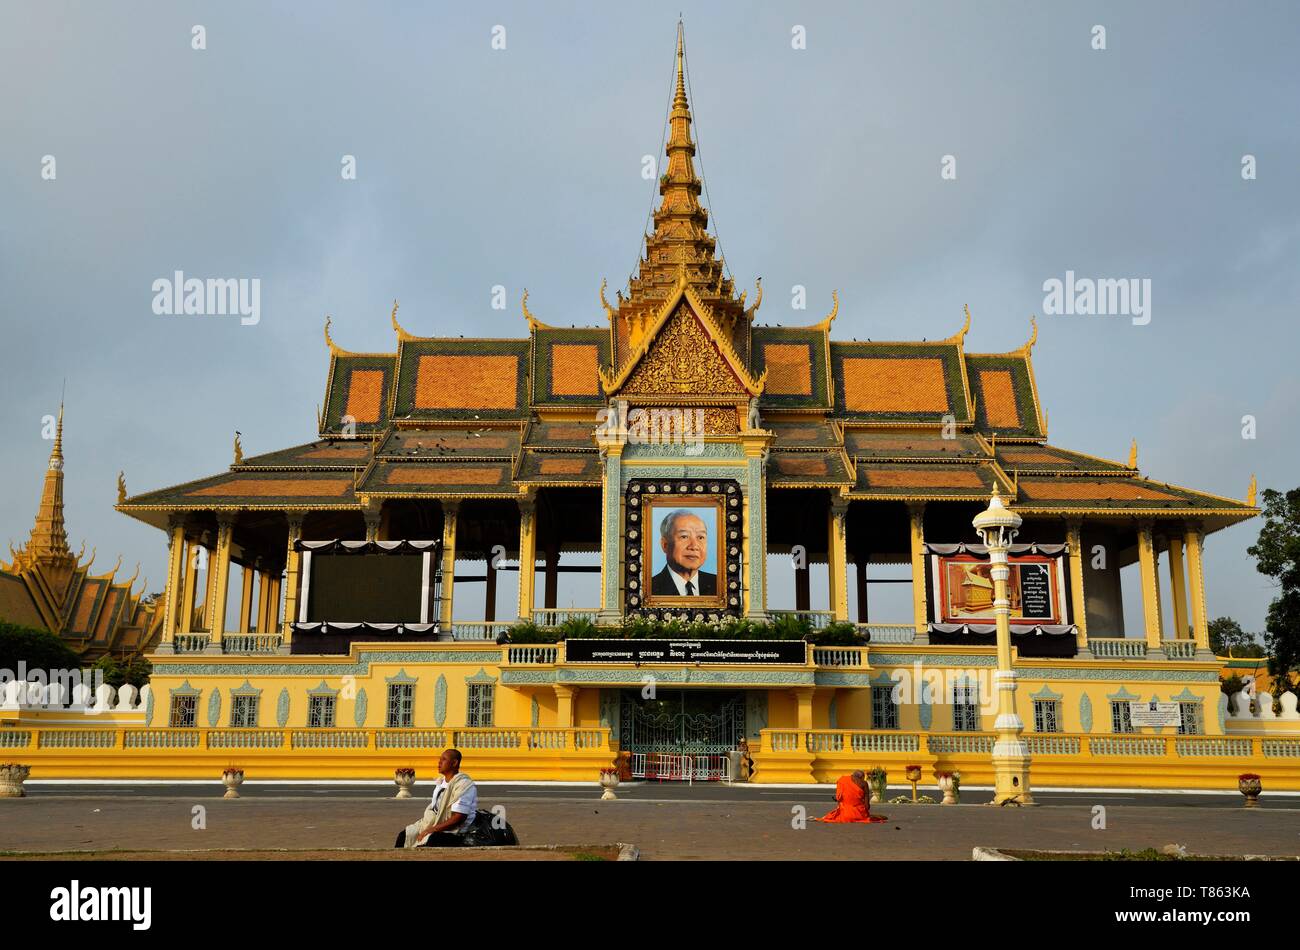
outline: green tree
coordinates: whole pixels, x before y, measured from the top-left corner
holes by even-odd
[[[17,677],[20,661],[27,670],[40,670],[48,673],[53,670],[78,670],[83,666],[79,656],[55,635],[47,631],[0,621],[0,669],[9,671],[11,676]]]
[[[1257,571],[1274,579],[1279,584],[1280,594],[1270,604],[1266,620],[1265,643],[1269,656],[1269,671],[1278,687],[1289,682],[1288,673],[1300,666],[1300,487],[1284,493],[1270,489],[1263,492],[1263,513],[1265,521],[1255,544],[1248,548],[1248,553],[1257,559]]]
[[[1244,631],[1239,623],[1230,617],[1220,617],[1211,621],[1208,626],[1209,642],[1211,648],[1216,655],[1232,657],[1249,655],[1245,650],[1255,642],[1255,635]]]

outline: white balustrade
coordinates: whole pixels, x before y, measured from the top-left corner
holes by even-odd
[[[1277,718],[1273,708],[1273,698],[1272,694],[1266,691],[1262,691],[1257,694],[1256,700],[1257,718],[1264,720],[1272,720]]]
[[[1282,694],[1280,701],[1281,713],[1278,718],[1285,720],[1295,720],[1300,719],[1300,711],[1296,708],[1300,699],[1294,692],[1288,692]]]
[[[102,683],[95,689],[95,702],[93,708],[95,712],[106,712],[112,710],[114,706],[116,695],[116,689],[107,683]]]
[[[124,712],[131,711],[135,708],[138,695],[137,689],[133,686],[129,684],[124,684],[118,691],[118,700],[115,710]]]

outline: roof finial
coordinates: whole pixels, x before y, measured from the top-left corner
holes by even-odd
[[[832,294],[833,300],[833,307],[829,314],[820,322],[813,327],[813,329],[820,329],[828,332],[838,313],[839,303],[837,290],[833,290]]]
[[[550,329],[552,328],[536,319],[528,308],[526,303],[529,293],[526,287],[523,291],[521,299],[521,308],[531,331],[542,329]]]
[[[332,339],[330,332],[330,328],[332,320],[331,316],[327,314],[324,327],[324,338],[331,355],[332,356],[340,355],[342,352],[336,345]]]
[[[1036,343],[1038,335],[1038,329],[1036,321],[1036,316],[1031,315],[1031,326],[1032,330],[1030,339],[1022,346],[1021,351],[1028,355]]]
[[[391,315],[391,324],[398,337],[399,342],[403,342],[413,338],[411,334],[404,329],[397,320],[398,302],[395,297]]]
[[[745,317],[752,320],[760,306],[763,298],[762,277],[756,278],[756,297],[753,304],[745,310]]]
[[[607,283],[607,279],[603,279],[599,291],[599,298],[603,309],[608,319],[613,320],[614,316],[613,310],[607,301],[605,294]]]
[[[1252,474],[1246,499],[1247,504],[1253,507],[1257,505],[1257,485],[1256,476]]]
[[[969,332],[972,322],[971,314],[968,305],[964,305],[963,309],[965,317],[963,326],[954,336],[949,338],[947,342],[954,343],[959,345],[963,344],[965,335]]]
[[[119,471],[117,479],[117,504],[120,505],[125,503],[127,499],[127,491],[123,471]]]
[[[233,450],[234,458],[233,465],[239,465],[243,464],[244,458],[241,440],[241,433],[237,430],[234,436]]]
[[[1137,469],[1138,449],[1138,445],[1136,437],[1134,437],[1131,444],[1129,457],[1127,467],[1131,469]]]

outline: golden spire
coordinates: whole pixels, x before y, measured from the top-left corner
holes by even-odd
[[[37,560],[72,560],[72,554],[68,545],[64,517],[63,495],[64,477],[64,459],[62,445],[64,407],[61,401],[56,426],[56,434],[45,476],[41,499],[29,540],[24,550],[25,555]]]
[[[243,465],[244,457],[241,440],[241,434],[237,430],[235,433],[233,447],[233,465]]]
[[[1246,503],[1252,507],[1255,507],[1257,503],[1257,485],[1256,476],[1252,474],[1246,499]]]
[[[1131,444],[1129,457],[1127,467],[1131,469],[1137,469],[1138,449],[1137,439],[1134,437]]]

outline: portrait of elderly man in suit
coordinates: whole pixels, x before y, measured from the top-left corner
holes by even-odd
[[[709,560],[709,527],[700,512],[713,517],[713,510],[677,508],[668,512],[660,522],[660,545],[666,564],[652,577],[651,595],[672,597],[717,596],[717,574],[701,570]]]

